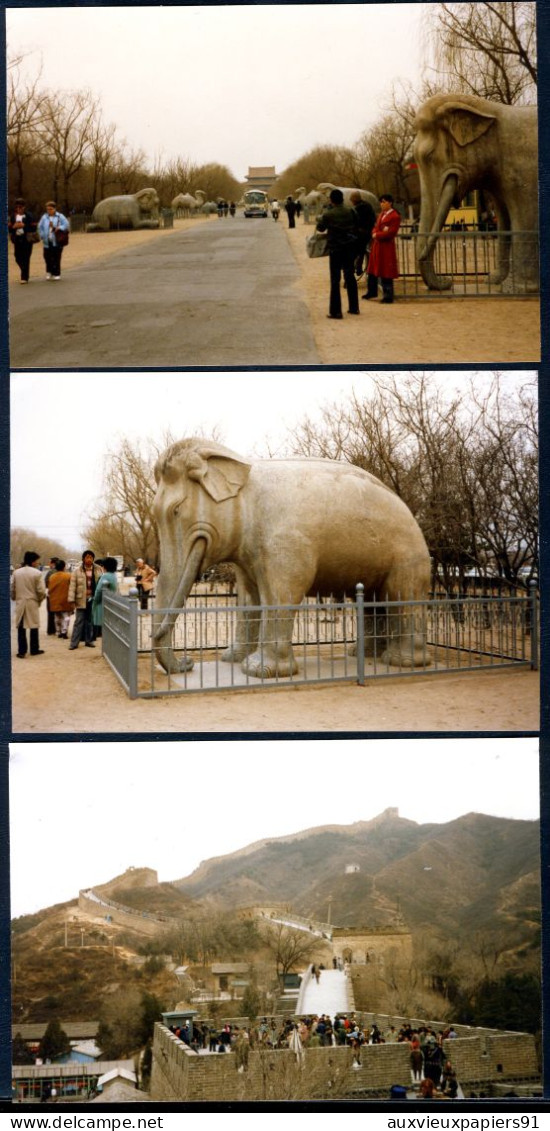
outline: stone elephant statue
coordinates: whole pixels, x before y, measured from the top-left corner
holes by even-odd
[[[158,195],[154,188],[144,188],[133,194],[123,195],[106,198],[98,203],[95,207],[92,216],[92,221],[88,226],[87,230],[91,231],[98,230],[108,231],[112,229],[128,228],[133,229],[159,227],[159,209],[160,203]]]
[[[331,183],[323,182],[318,185],[316,191],[322,194],[324,202],[328,203],[331,191],[335,188],[339,188],[344,197],[344,203],[349,205],[351,194],[358,191],[362,199],[371,205],[376,217],[380,211],[380,204],[379,197],[367,190],[357,188],[337,186]]]
[[[222,654],[223,661],[240,662],[244,673],[263,678],[293,674],[298,670],[292,653],[293,610],[274,611],[267,606],[299,605],[306,594],[354,594],[356,583],[363,582],[367,599],[422,599],[428,595],[430,579],[430,560],[423,534],[407,506],[377,478],[351,464],[321,459],[264,460],[251,463],[215,441],[195,437],[175,443],[159,457],[155,469],[157,488],[153,509],[158,527],[161,565],[158,579],[153,639],[157,658],[166,672],[189,670],[194,664],[187,658],[180,662],[172,649],[172,630],[180,610],[197,578],[216,563],[232,562],[237,578],[239,606],[262,606],[262,610],[239,613],[233,644]],[[394,608],[382,661],[410,667],[426,664],[424,633],[400,605]]]
[[[498,269],[490,281],[501,284],[509,275],[511,266],[514,289],[527,293],[538,291],[538,237],[514,239],[514,233],[538,231],[537,187],[538,183],[537,112],[534,106],[510,106],[463,94],[439,94],[427,100],[417,111],[414,153],[420,176],[421,206],[417,255],[422,276],[429,289],[444,290],[451,286],[452,278],[437,275],[432,262],[437,241],[451,205],[458,207],[466,194],[473,189],[482,189],[489,193],[493,201],[500,231],[512,233],[511,237],[499,237]]]

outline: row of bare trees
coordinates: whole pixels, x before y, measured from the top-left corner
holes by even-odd
[[[502,579],[512,586],[523,586],[538,573],[538,483],[536,383],[531,381],[509,392],[501,375],[495,373],[489,385],[478,378],[447,388],[433,374],[413,373],[407,376],[374,376],[371,396],[354,393],[348,403],[326,405],[321,420],[306,418],[294,431],[291,447],[294,454],[347,460],[379,477],[407,503],[424,532],[433,563],[434,585],[437,576],[449,591],[458,583],[463,589],[467,570]]]
[[[280,198],[302,186],[309,190],[322,181],[368,189],[377,194],[387,190],[403,204],[414,205],[419,201],[419,184],[412,160],[416,110],[429,96],[444,91],[464,92],[507,104],[519,104],[536,101],[537,80],[536,5],[531,2],[501,2],[480,2],[426,4],[425,44],[428,62],[418,89],[406,83],[396,83],[388,97],[384,114],[350,147],[316,146],[284,170],[275,187]]]
[[[185,158],[156,163],[153,169],[149,168],[143,151],[131,149],[126,142],[118,137],[116,124],[105,122],[99,98],[88,89],[52,91],[42,86],[40,74],[30,79],[25,76],[24,57],[15,57],[8,63],[7,123],[10,200],[22,195],[36,211],[48,197],[53,197],[67,213],[73,209],[90,213],[99,199],[119,193],[132,193],[148,185],[155,187],[163,204],[168,206],[176,194],[202,188],[207,198],[214,201],[219,197],[238,200],[243,188],[224,165],[213,163],[199,165]]]
[[[442,3],[426,5],[425,41],[428,64],[419,90],[402,84],[393,89],[382,117],[350,147],[317,145],[283,171],[273,190],[281,199],[301,186],[311,189],[322,181],[365,187],[376,193],[389,190],[399,201],[413,205],[418,199],[418,180],[411,165],[415,110],[425,98],[441,90],[462,91],[509,104],[535,101],[537,79],[536,6],[533,1]],[[157,162],[151,170],[142,150],[133,150],[117,134],[116,125],[105,122],[98,97],[88,90],[53,92],[41,86],[40,74],[33,79],[24,78],[23,57],[12,59],[8,67],[8,158],[10,199],[22,194],[34,207],[52,195],[67,212],[72,207],[89,212],[106,195],[133,192],[151,183],[166,206],[177,193],[203,189],[208,199],[239,199],[242,188],[226,167],[215,163],[200,166],[185,157]]]

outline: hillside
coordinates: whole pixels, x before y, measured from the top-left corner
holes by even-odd
[[[231,855],[203,862],[189,877],[174,881],[173,886],[192,899],[200,899],[217,906],[232,907],[248,903],[289,903],[302,915],[326,919],[328,900],[332,896],[332,922],[340,926],[366,924],[383,926],[394,919],[397,907],[412,931],[434,930],[446,938],[480,927],[493,929],[517,926],[522,932],[538,925],[540,910],[539,822],[509,820],[471,813],[445,825],[419,824],[400,818],[392,808],[372,821],[346,826],[321,827],[290,837],[263,841]],[[354,866],[360,870],[346,875],[347,866]]]
[[[161,885],[152,869],[132,869],[95,888],[96,895],[138,912],[116,922],[104,906],[68,902],[13,921],[13,1020],[46,1021],[53,1017],[74,1020],[98,1016],[101,1004],[125,988],[157,994],[165,1003],[174,1005],[180,994],[173,973],[174,965],[182,961],[182,953],[167,955],[167,964],[145,958],[163,946],[168,921],[207,920],[209,913],[232,915],[238,907],[283,903],[302,916],[326,920],[330,903],[332,924],[340,926],[382,926],[394,923],[398,911],[410,930],[417,956],[436,941],[444,945],[458,945],[468,954],[475,940],[478,953],[484,947],[497,948],[506,966],[536,961],[540,927],[539,822],[509,820],[471,813],[446,824],[420,824],[400,818],[393,808],[371,821],[309,829],[290,836],[257,842],[229,855],[205,861],[189,876]],[[140,930],[140,917],[165,919],[150,931]],[[210,961],[240,957],[224,947]]]

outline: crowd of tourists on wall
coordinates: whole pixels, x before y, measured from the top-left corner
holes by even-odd
[[[15,604],[15,621],[17,632],[17,658],[44,655],[45,650],[40,647],[41,607],[46,602],[46,636],[63,640],[69,640],[69,650],[76,650],[81,642],[88,648],[94,648],[103,631],[103,600],[105,592],[118,592],[120,571],[117,559],[111,556],[98,559],[90,548],[82,553],[81,563],[70,569],[64,559],[51,556],[46,569],[42,569],[40,553],[26,550],[21,566],[13,570],[10,588],[11,599]],[[140,557],[135,563],[134,583],[142,609],[147,609],[148,600],[153,594],[156,570]],[[74,613],[74,619],[69,639],[70,624]],[[124,573],[129,576],[129,567]]]
[[[348,1015],[337,1014],[334,1018],[324,1014],[302,1018],[298,1020],[288,1018],[283,1021],[264,1017],[259,1024],[244,1026],[227,1023],[220,1028],[210,1026],[205,1022],[194,1021],[192,1028],[188,1022],[170,1028],[174,1035],[198,1055],[202,1053],[218,1054],[235,1053],[239,1067],[247,1067],[249,1050],[262,1049],[275,1050],[346,1046],[353,1048],[354,1064],[361,1066],[361,1049],[366,1045],[377,1045],[387,1043],[406,1043],[410,1050],[411,1081],[423,1099],[434,1098],[436,1093],[456,1098],[458,1087],[456,1073],[452,1063],[444,1051],[443,1042],[458,1037],[452,1025],[437,1032],[424,1025],[415,1030],[407,1023],[398,1030],[392,1024],[383,1032],[375,1022],[366,1026],[357,1019],[355,1013]]]

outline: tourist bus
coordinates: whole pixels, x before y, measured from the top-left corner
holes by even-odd
[[[243,194],[244,206],[244,213],[245,217],[250,217],[259,216],[267,219],[269,202],[268,195],[264,190],[258,189],[250,189]]]

